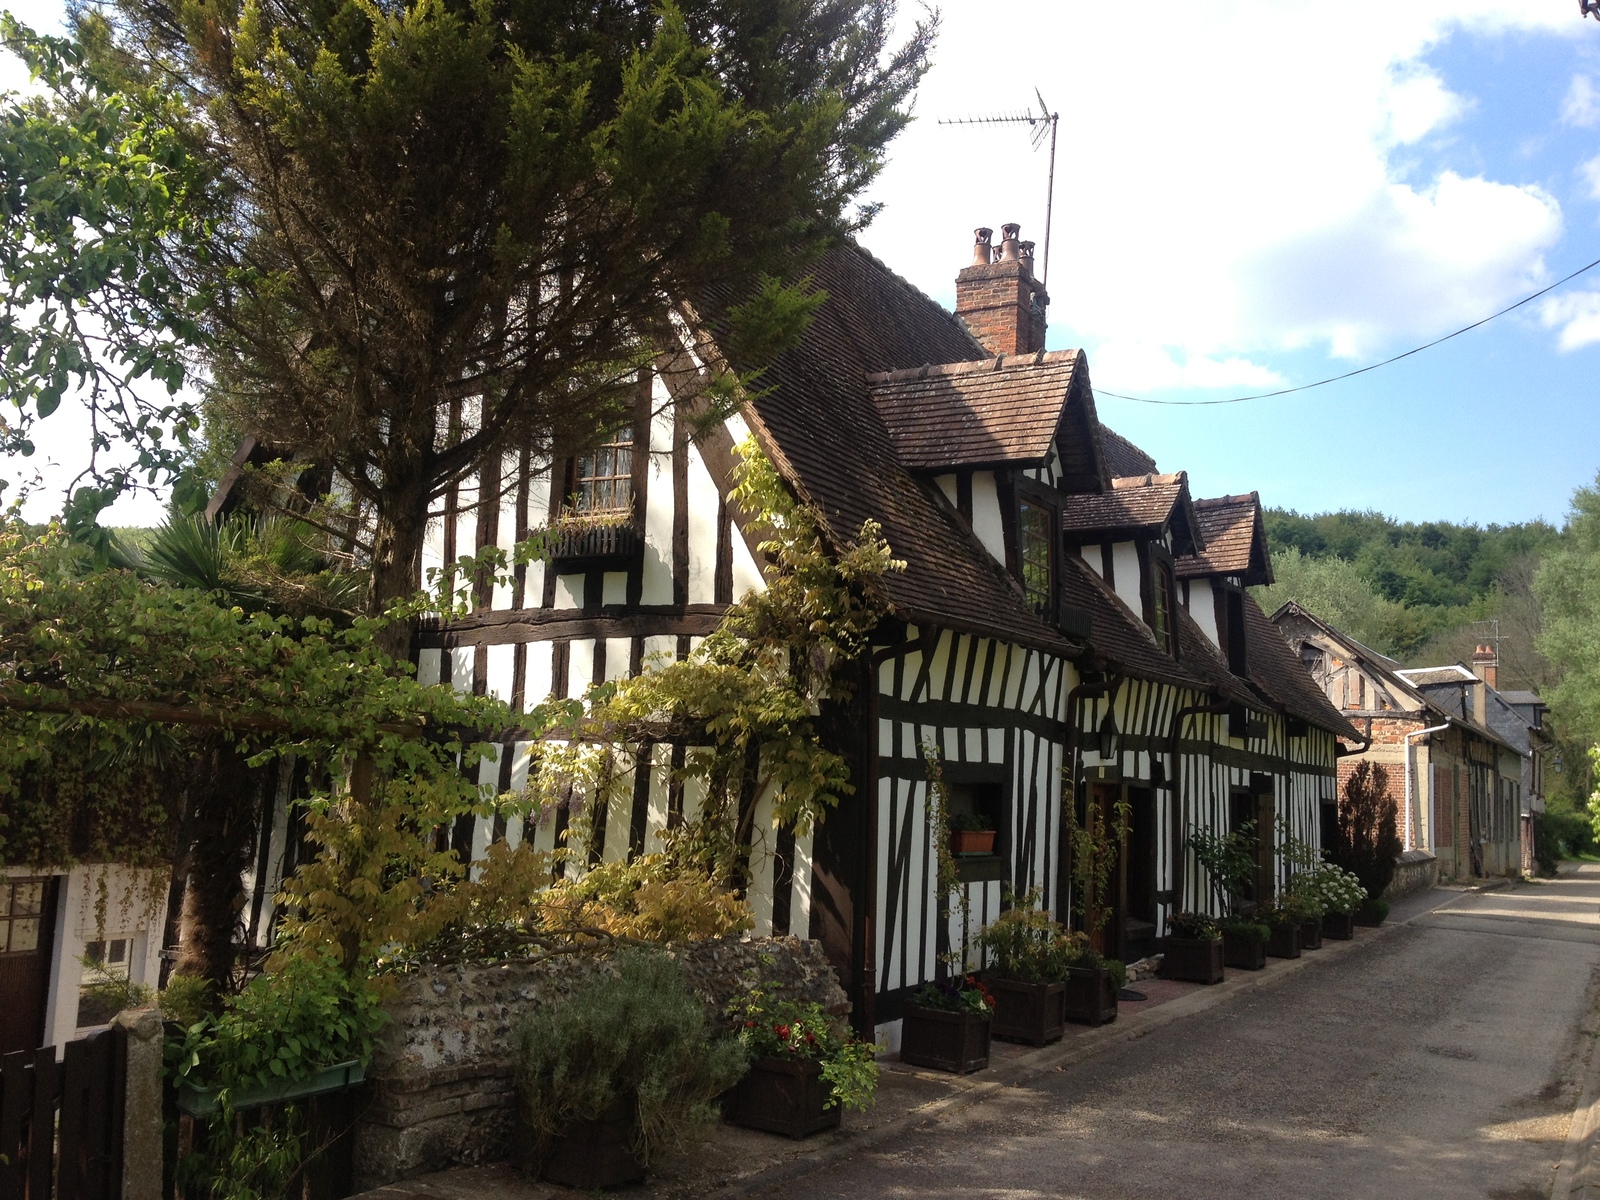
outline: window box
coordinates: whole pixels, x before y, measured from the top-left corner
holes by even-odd
[[[901,1060],[907,1063],[960,1074],[970,1073],[988,1067],[991,1031],[991,1016],[965,1012],[947,1012],[906,1004],[902,1025]]]
[[[1004,1040],[1040,1046],[1059,1040],[1064,1034],[1066,985],[1062,983],[1032,983],[991,977],[986,981],[996,1001],[992,1016],[991,1036]]]
[[[813,1060],[767,1056],[756,1060],[734,1090],[729,1110],[729,1117],[735,1124],[799,1139],[841,1125],[842,1106],[837,1103],[827,1105],[832,1097],[832,1088],[821,1076],[821,1064]]]
[[[291,1100],[336,1092],[358,1085],[364,1080],[364,1068],[360,1062],[353,1060],[323,1068],[303,1080],[275,1082],[271,1084],[233,1089],[230,1097],[235,1110],[243,1110]],[[222,1090],[219,1086],[203,1087],[184,1081],[179,1086],[177,1103],[180,1110],[191,1116],[209,1116],[219,1111],[219,1095]]]
[[[1065,1016],[1067,1020],[1080,1024],[1098,1025],[1114,1021],[1117,1016],[1117,989],[1110,972],[1104,968],[1073,967],[1068,969],[1068,977],[1064,985]]]
[[[1351,940],[1353,936],[1354,919],[1351,913],[1332,913],[1324,914],[1322,921],[1322,933],[1324,937],[1334,940]]]
[[[996,830],[952,830],[950,834],[950,848],[953,855],[960,856],[993,856],[996,837]]]
[[[1297,924],[1289,925],[1274,925],[1265,947],[1267,956],[1287,959],[1295,959],[1301,957],[1301,927]]]
[[[578,518],[560,522],[552,532],[550,556],[553,569],[563,573],[592,569],[625,569],[642,558],[643,540],[634,522],[630,518],[614,521]]]
[[[1163,942],[1161,974],[1163,978],[1207,984],[1212,984],[1224,981],[1224,938],[1220,937],[1209,939],[1191,939],[1168,937]]]
[[[1316,918],[1303,922],[1300,927],[1301,946],[1303,950],[1319,950],[1322,946],[1322,936],[1323,918]]]
[[[1223,934],[1224,962],[1227,967],[1249,970],[1260,970],[1265,968],[1266,949],[1265,943],[1249,937],[1239,935],[1225,930]]]

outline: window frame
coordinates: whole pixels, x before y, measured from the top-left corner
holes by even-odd
[[[1013,509],[1015,557],[1016,561],[1015,577],[1023,592],[1025,602],[1039,617],[1054,622],[1060,601],[1060,556],[1063,551],[1059,502],[1050,490],[1030,480],[1019,478],[1016,482]],[[1030,508],[1042,515],[1046,580],[1042,602],[1035,599],[1037,589],[1030,590],[1028,579],[1029,565],[1027,557],[1030,546],[1026,531],[1025,512]]]
[[[578,516],[630,516],[634,513],[636,497],[636,456],[639,450],[637,422],[627,422],[612,433],[608,439],[569,459],[565,507],[568,513]],[[602,507],[585,500],[585,484],[607,483],[612,501]],[[585,474],[585,466],[610,466],[610,473],[602,473],[597,469]],[[617,502],[617,494],[625,492],[625,501]],[[602,462],[602,456],[609,456],[609,463]]]

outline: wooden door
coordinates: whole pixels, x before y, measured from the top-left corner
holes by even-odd
[[[57,876],[0,879],[0,1054],[33,1050],[45,1041],[44,1023],[49,986],[56,900]]]
[[[1129,787],[1126,793],[1129,806],[1129,828],[1118,869],[1120,901],[1118,911],[1118,955],[1125,961],[1132,961],[1154,952],[1157,869],[1156,807],[1154,793],[1148,788]]]

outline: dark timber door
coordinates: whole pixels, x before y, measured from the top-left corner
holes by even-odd
[[[32,1050],[44,1042],[44,1022],[49,983],[57,883],[57,877],[0,878],[0,1054]]]
[[[1125,962],[1136,961],[1153,953],[1155,948],[1156,878],[1156,819],[1154,793],[1149,789],[1130,787],[1126,793],[1130,808],[1128,833],[1119,865],[1120,885],[1118,956]]]

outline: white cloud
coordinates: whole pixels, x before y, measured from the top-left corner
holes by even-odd
[[[1588,186],[1591,198],[1600,200],[1600,155],[1579,164],[1578,172],[1584,179]]]
[[[1558,346],[1563,353],[1600,343],[1600,292],[1589,290],[1553,295],[1539,304],[1540,319],[1546,328],[1559,328]]]
[[[975,225],[1017,220],[1042,244],[1046,157],[1029,151],[1025,127],[940,128],[934,118],[1017,108],[1038,88],[1061,115],[1051,276],[1052,345],[1086,345],[1098,384],[1135,391],[1112,367],[1171,386],[1252,387],[1247,370],[1290,348],[1313,348],[1341,357],[1362,356],[1481,317],[1547,279],[1543,254],[1561,237],[1558,202],[1538,187],[1445,170],[1416,174],[1417,146],[1437,137],[1472,105],[1426,63],[1426,54],[1458,28],[1489,36],[1534,30],[1574,37],[1593,31],[1567,13],[1525,4],[1439,0],[1280,3],[1240,0],[1166,10],[1157,23],[1139,6],[949,0],[937,59],[918,100],[920,119],[898,144],[877,192],[887,207],[864,239],[879,256],[948,304]],[[1020,52],[996,52],[997,38],[1012,39]]]
[[[1564,124],[1585,128],[1591,128],[1600,125],[1600,90],[1591,76],[1580,74],[1573,77],[1563,104],[1561,118]]]

